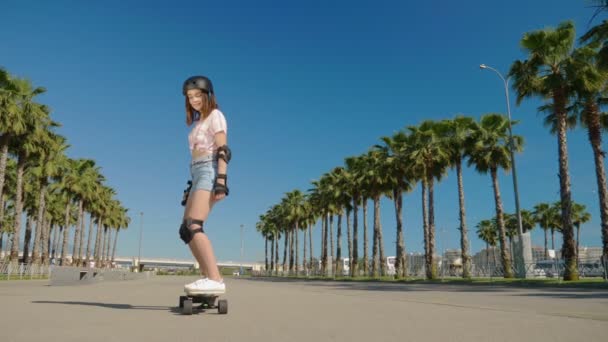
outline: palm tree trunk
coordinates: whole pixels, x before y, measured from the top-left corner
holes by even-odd
[[[36,227],[33,252],[32,258],[34,263],[38,264],[40,263],[39,256],[40,256],[39,251],[39,245],[41,238],[41,230],[43,221],[43,217],[46,209],[46,199],[45,199],[48,186],[46,181],[44,179],[41,183],[41,188],[40,188],[38,209],[36,223],[37,221]]]
[[[352,247],[352,256],[350,266],[350,271],[351,277],[358,275],[358,215],[358,206],[359,196],[355,195],[353,198],[353,224]],[[369,274],[365,273],[366,277]]]
[[[41,262],[44,266],[49,264],[49,250],[50,240],[51,224],[50,220],[44,219],[45,224],[42,226],[44,229],[42,233],[42,245]]]
[[[287,230],[284,235],[284,241],[283,260],[282,268],[283,274],[287,269],[287,257],[288,247],[289,233]]]
[[[331,261],[331,267],[330,274],[332,277],[335,273],[335,267],[334,240],[333,219],[333,214],[329,214],[329,234],[330,242],[329,246],[330,246],[329,250],[330,252],[329,261]]]
[[[24,239],[23,250],[23,263],[26,264],[31,263],[33,257],[34,252],[32,252],[32,258],[29,257],[30,253],[29,248],[31,240],[32,224],[32,219],[28,216],[26,219],[26,227]],[[36,244],[34,244],[34,248],[37,248]]]
[[[89,232],[87,237],[86,254],[86,264],[88,267],[91,257],[91,241],[94,234],[93,233],[94,218],[92,214],[90,214],[89,217]]]
[[[278,238],[275,238],[275,265],[276,269],[275,270],[275,274],[278,274],[279,260],[279,241],[280,237],[276,237]]]
[[[346,213],[347,231],[347,240],[348,254],[349,264],[350,266],[350,261],[352,258],[352,241],[351,226],[351,222],[350,218],[351,210],[347,209]]]
[[[111,255],[111,259],[110,260],[111,264],[113,263],[115,259],[115,255],[117,242],[119,231],[119,230],[117,227],[114,237],[114,241]],[[87,259],[88,261],[88,258]]]
[[[379,251],[380,269],[380,273],[383,277],[387,274],[386,270],[387,266],[387,261],[385,256],[384,247],[383,234],[380,216],[381,216],[379,208],[380,208],[380,198],[378,198],[378,213],[377,218],[378,224],[377,222],[378,237]]]
[[[432,176],[428,181],[428,222],[428,249],[429,249],[427,257],[427,279],[435,279],[437,276],[437,271],[436,266],[434,261],[435,239],[434,205],[434,182]]]
[[[60,237],[64,229],[64,227],[63,226],[59,226],[59,228],[55,233],[53,246],[52,255],[52,259],[56,259],[57,257],[57,252],[59,244]]]
[[[322,260],[323,268],[323,276],[328,276],[328,246],[329,238],[328,233],[329,235],[328,219],[329,213],[325,213],[323,216],[324,224],[324,235],[323,239],[324,243],[323,252],[323,262]]]
[[[549,259],[549,234],[548,229],[544,229],[543,227],[543,229],[545,232],[545,260]]]
[[[367,207],[368,201],[367,199],[363,199],[362,208],[363,206],[363,227],[364,241],[363,252],[364,256],[363,265],[362,264],[363,268],[365,274],[368,275],[369,269],[369,256],[368,251],[369,247],[368,236],[367,211],[368,213]]]
[[[555,89],[553,97],[556,114],[558,121],[558,145],[559,167],[560,194],[562,214],[562,222],[563,244],[562,249],[565,262],[564,280],[578,280],[578,271],[576,261],[573,227],[571,213],[571,188],[569,172],[566,131],[566,98],[562,89]]]
[[[343,263],[341,262],[342,256],[341,248],[342,230],[342,216],[340,213],[337,217],[337,233],[336,254],[335,263],[334,267],[336,275],[341,276],[343,271],[342,268]]]
[[[82,216],[80,222],[80,236],[78,250],[78,257],[79,265],[82,265],[84,259],[83,256],[84,249],[83,247],[86,229],[85,214],[86,213],[83,207],[83,211],[81,213]]]
[[[606,176],[604,165],[604,159],[605,153],[601,147],[602,142],[601,129],[599,110],[593,102],[592,106],[588,112],[589,114],[587,119],[588,135],[592,148],[594,157],[596,177],[597,182],[600,210],[601,226],[603,249],[603,254],[604,258],[608,258],[608,192]]]
[[[267,271],[268,269],[268,239],[265,235],[264,239],[265,243],[265,266],[264,270]]]
[[[296,266],[295,264],[296,270],[296,278],[299,274],[298,270],[299,270],[298,264],[300,261],[300,257],[299,248],[300,244],[298,242],[298,232],[300,231],[300,227],[298,227],[298,223],[296,221],[296,229],[294,233],[296,234]]]
[[[10,262],[18,262],[19,256],[19,242],[21,227],[21,218],[23,210],[23,177],[25,166],[25,157],[19,155],[17,165],[17,171],[15,199],[15,209],[14,228],[12,238],[11,250],[10,255]]]
[[[379,233],[378,229],[379,219],[378,214],[379,216],[379,196],[373,196],[373,200],[374,210],[373,215],[374,219],[373,228],[373,238],[372,257],[373,261],[372,266],[372,272],[374,278],[379,276],[380,267],[379,250],[379,237],[378,233]]]
[[[576,224],[576,250],[577,264],[580,264],[580,258],[579,254],[580,250],[580,224]]]
[[[4,218],[5,206],[6,203],[5,198],[6,197],[0,190],[0,256],[1,256],[3,251],[3,240],[4,230],[2,226],[3,216]],[[0,258],[2,261],[1,257]]]
[[[95,238],[94,255],[94,257],[96,265],[100,264],[101,260],[101,239],[103,232],[103,222],[104,218],[102,214],[98,219],[97,222],[97,230]]]
[[[314,257],[313,248],[313,242],[312,235],[313,225],[309,225],[309,240],[310,254],[309,258],[310,258],[309,266],[312,272],[313,266],[313,255]]]
[[[7,166],[8,154],[8,148],[9,138],[7,134],[3,134],[5,135],[0,136],[0,198],[4,198],[4,191],[3,193],[4,188],[6,171]],[[0,212],[0,218],[4,217],[3,216],[3,212]],[[3,206],[0,210],[4,210]]]
[[[402,211],[403,205],[403,196],[401,190],[397,188],[393,189],[393,194],[395,209],[397,228],[396,245],[396,249],[395,274],[397,278],[401,278],[406,277],[406,268],[405,249],[403,229]]]
[[[298,245],[299,247],[298,240],[298,233],[299,229],[297,221],[296,223],[294,232],[295,236],[295,270],[296,278],[299,274],[299,272],[298,271],[299,269],[298,265],[299,261],[299,256]]]
[[[429,267],[427,262],[429,250],[428,239],[428,225],[427,202],[427,188],[426,181],[422,179],[421,186],[422,205],[423,227],[423,233],[425,260],[425,268]],[[426,272],[428,275],[428,268]]]
[[[471,278],[470,268],[471,270],[471,258],[469,254],[469,248],[468,233],[466,223],[466,216],[465,201],[463,180],[462,173],[462,164],[460,159],[456,164],[457,178],[459,198],[459,218],[460,222],[461,244],[461,254],[463,269],[462,278]]]
[[[66,259],[67,255],[66,255],[68,247],[69,234],[69,230],[70,224],[69,226],[70,212],[70,201],[68,200],[66,205],[65,216],[65,224],[63,233],[64,233],[61,251],[61,256],[60,265],[65,265],[66,263]]]
[[[110,244],[112,235],[112,231],[116,230],[111,228],[109,230],[108,228],[106,247],[106,257],[105,259],[107,263],[110,263],[111,259],[110,258]],[[109,266],[111,266],[110,264]]]
[[[294,233],[296,233],[292,230],[288,232],[289,238],[289,269],[291,275],[294,269]]]
[[[275,247],[274,239],[275,241],[275,237],[273,234],[273,237],[271,241],[271,254],[270,265],[270,269],[271,273],[274,269],[274,267],[275,261],[274,263],[275,257],[274,259],[275,253]],[[266,270],[267,270],[268,273],[268,267]]]
[[[80,237],[81,218],[81,214],[83,210],[83,199],[79,200],[79,205],[78,220],[75,226],[73,245],[72,252],[72,264],[77,263],[78,263],[78,253],[77,255]]]
[[[511,265],[511,261],[507,248],[506,234],[505,230],[503,209],[500,192],[497,175],[497,168],[491,168],[491,174],[495,200],[496,217],[498,228],[502,262],[502,264],[504,271],[504,278],[512,278],[513,274]]]
[[[308,274],[307,271],[308,270],[307,265],[307,236],[309,229],[310,231],[310,226],[307,224],[303,234],[304,241],[303,242],[303,251],[302,268],[304,271],[306,276]]]

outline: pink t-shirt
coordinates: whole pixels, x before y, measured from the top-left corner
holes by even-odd
[[[227,127],[226,120],[222,112],[218,109],[214,109],[206,119],[196,121],[188,137],[190,151],[196,150],[201,151],[205,151],[212,154],[217,148],[219,146],[215,146],[215,134],[222,131],[227,134]]]

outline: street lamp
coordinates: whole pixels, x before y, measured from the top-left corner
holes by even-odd
[[[491,67],[481,63],[480,68],[483,69],[488,69],[493,71],[500,77],[503,82],[504,86],[507,109],[509,136],[509,147],[510,159],[512,167],[512,175],[515,201],[517,224],[517,230],[519,243],[517,244],[518,248],[517,253],[518,254],[516,267],[519,278],[526,278],[526,261],[531,262],[531,250],[529,233],[524,234],[522,223],[519,198],[516,168],[514,153],[514,148],[512,130],[508,84],[510,77],[505,79],[499,71]],[[527,250],[524,246],[524,235],[526,240]]]
[[[241,231],[241,253],[240,268],[239,275],[243,275],[243,252],[244,248],[243,231],[244,225],[242,224],[240,225]]]
[[[143,212],[140,212],[140,230],[139,243],[138,262],[138,270],[141,266],[141,250],[143,231]]]

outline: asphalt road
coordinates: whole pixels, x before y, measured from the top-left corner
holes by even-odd
[[[214,310],[196,313],[190,316],[182,315],[177,305],[184,284],[195,278],[157,276],[147,280],[121,281],[75,286],[49,286],[47,281],[0,281],[0,341],[24,341],[122,341],[245,341],[249,342],[300,341],[513,341],[605,341],[608,337],[608,290],[557,289],[528,289],[498,286],[442,285],[333,282],[259,279],[227,279],[228,315],[220,315]]]

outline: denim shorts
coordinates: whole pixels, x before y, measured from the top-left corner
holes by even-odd
[[[201,190],[212,191],[214,187],[215,182],[217,173],[217,161],[214,157],[214,155],[210,155],[199,158],[196,158],[192,160],[190,167],[192,186],[190,191]]]

